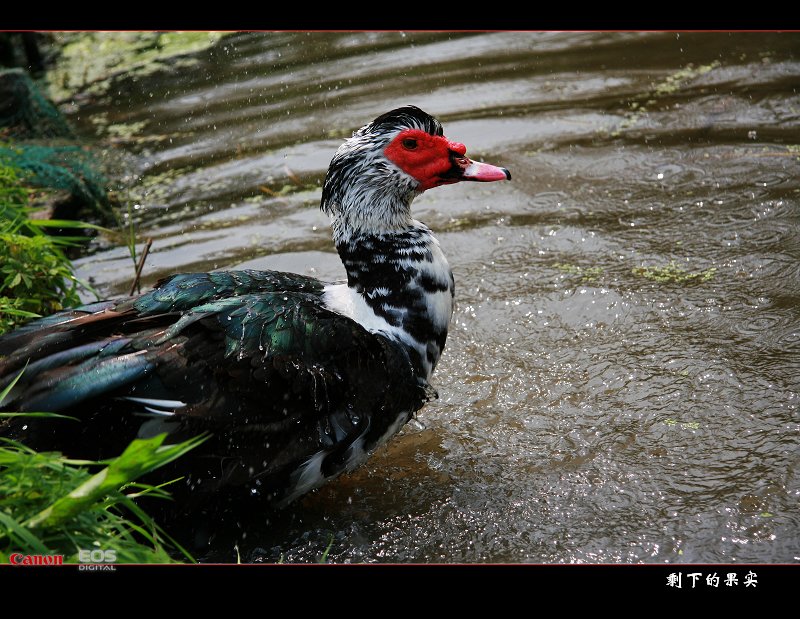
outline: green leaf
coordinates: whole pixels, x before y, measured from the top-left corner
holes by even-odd
[[[148,439],[135,439],[120,456],[110,461],[108,466],[75,489],[29,520],[24,524],[30,528],[40,527],[47,528],[57,526],[100,499],[109,492],[117,490],[126,484],[158,467],[168,463],[184,454],[206,440],[207,436],[199,436],[179,444],[162,446],[168,434],[164,433]]]

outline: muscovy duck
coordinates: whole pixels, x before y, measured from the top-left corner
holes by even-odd
[[[333,477],[362,463],[370,452],[394,435],[436,392],[428,383],[445,344],[454,298],[454,278],[438,242],[428,227],[411,217],[410,203],[425,190],[462,181],[496,181],[510,179],[508,170],[467,159],[465,145],[444,138],[440,122],[413,105],[387,112],[355,132],[334,154],[322,188],[321,209],[331,217],[333,240],[347,272],[347,283],[327,283],[292,273],[253,270],[177,274],[160,281],[152,291],[134,298],[95,303],[36,320],[0,338],[0,390],[24,369],[23,375],[4,403],[4,410],[57,412],[79,417],[82,421],[13,417],[0,423],[0,432],[37,449],[56,449],[74,457],[105,458],[117,455],[133,439],[167,432],[171,443],[208,431],[212,439],[174,463],[185,477],[187,494],[212,494],[233,486],[261,496],[273,505],[285,505]]]

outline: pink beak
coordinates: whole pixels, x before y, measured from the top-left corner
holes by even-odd
[[[488,164],[467,160],[469,163],[464,169],[463,175],[460,180],[469,181],[490,182],[504,180],[511,180],[510,172],[506,169]]]

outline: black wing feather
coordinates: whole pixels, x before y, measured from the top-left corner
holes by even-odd
[[[280,499],[297,467],[318,453],[326,453],[326,474],[335,474],[344,468],[347,451],[358,438],[368,451],[404,413],[409,416],[427,401],[426,385],[419,384],[404,348],[384,337],[370,333],[353,320],[324,308],[321,282],[287,273],[241,271],[221,273],[177,275],[160,283],[156,290],[135,299],[81,308],[39,321],[0,340],[0,380],[10,381],[27,362],[30,373],[17,384],[4,406],[22,411],[40,407],[81,417],[82,423],[52,421],[24,424],[17,418],[6,420],[4,432],[39,448],[58,449],[74,457],[104,458],[114,456],[136,435],[168,431],[173,442],[207,431],[214,437],[181,462],[189,486],[214,491],[226,485],[259,484],[271,498]],[[142,404],[126,397],[180,401],[186,405],[169,414],[142,416]]]

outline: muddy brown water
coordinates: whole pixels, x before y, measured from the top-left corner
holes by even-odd
[[[343,136],[385,111],[410,102],[441,118],[448,138],[466,143],[470,155],[511,169],[512,183],[454,185],[428,192],[414,203],[415,216],[434,229],[456,275],[457,305],[445,353],[433,379],[441,396],[361,470],[333,482],[276,517],[249,513],[192,550],[204,560],[244,561],[317,561],[331,541],[328,559],[339,562],[794,562],[800,559],[798,370],[800,359],[800,34],[745,33],[233,33],[185,64],[144,76],[117,78],[105,97],[76,100],[69,116],[84,134],[106,142],[129,188],[120,194],[132,204],[139,239],[154,238],[143,284],[177,271],[243,268],[280,269],[332,279],[344,275],[317,204],[325,168]],[[128,250],[100,240],[78,268],[106,296],[124,294],[132,274]],[[121,139],[106,124],[140,127],[134,137]]]

